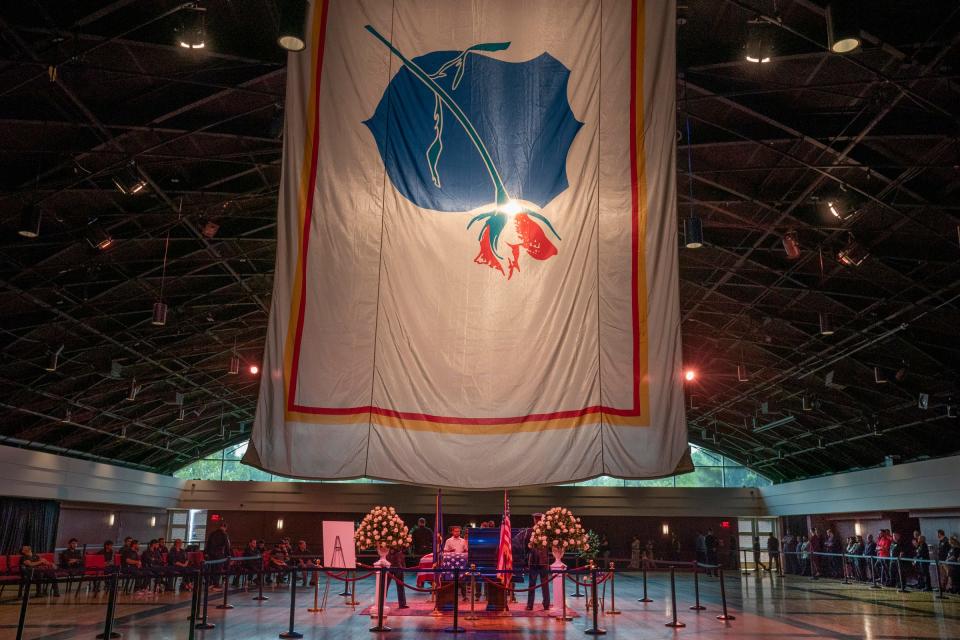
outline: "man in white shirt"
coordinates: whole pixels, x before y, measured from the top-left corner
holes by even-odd
[[[463,554],[467,553],[467,541],[461,537],[461,527],[457,526],[454,526],[451,531],[452,535],[446,541],[443,548],[443,553],[458,553]]]

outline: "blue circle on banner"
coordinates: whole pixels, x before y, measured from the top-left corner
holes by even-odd
[[[413,62],[431,76],[457,56],[464,56],[458,86],[454,69],[433,78],[462,109],[486,148],[511,198],[528,201],[542,208],[567,188],[566,161],[569,148],[583,123],[576,121],[566,96],[570,70],[548,53],[522,63],[504,62],[476,52],[437,51],[414,58]],[[391,183],[403,196],[420,208],[449,212],[467,212],[495,201],[495,195],[489,174],[477,148],[447,107],[443,107],[437,131],[438,102],[433,92],[404,65],[390,82],[372,117],[364,122],[373,135]]]

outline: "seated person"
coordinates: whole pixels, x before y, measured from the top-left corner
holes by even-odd
[[[295,557],[295,565],[301,569],[301,581],[303,586],[307,586],[307,568],[315,565],[315,560],[307,546],[306,541],[301,539],[298,542],[293,554]],[[310,571],[311,580],[308,586],[314,586],[317,582],[317,571]]]
[[[68,546],[60,553],[59,562],[60,569],[67,571],[71,575],[77,575],[83,571],[83,562],[82,553],[78,547],[78,540],[72,537],[68,542]]]
[[[155,583],[158,589],[163,589],[163,582],[159,580],[164,574],[162,557],[159,551],[159,545],[157,539],[151,539],[147,549],[143,551],[140,557],[141,563],[141,572],[144,576],[143,586],[143,590],[149,592],[149,583],[151,578],[156,578]]]
[[[193,589],[193,582],[188,574],[192,573],[188,554],[183,545],[183,540],[178,538],[169,550],[167,554],[167,560],[168,572],[170,576],[167,580],[166,588],[173,591],[175,576],[179,575],[183,575],[182,588],[189,591]]]
[[[113,541],[110,540],[105,541],[101,550],[95,554],[104,557],[104,573],[111,573],[115,571],[114,560],[115,552],[113,548]],[[99,578],[95,578],[93,585],[93,590],[95,594],[100,591],[101,582]]]
[[[47,582],[53,583],[52,592],[54,597],[59,597],[60,593],[56,579],[56,574],[54,564],[34,553],[30,545],[23,545],[21,548],[21,573],[24,579],[29,579],[36,584],[36,596],[42,595],[41,590],[41,585]]]
[[[132,539],[119,551],[120,561],[120,572],[124,575],[135,579],[134,585],[139,588],[141,572],[141,561],[138,540]]]
[[[262,547],[258,545],[258,539],[252,538],[240,554],[244,557],[255,559],[242,561],[242,572],[246,574],[251,584],[258,584],[259,576],[262,566]]]
[[[289,553],[287,551],[285,543],[281,541],[271,551],[269,568],[271,572],[277,574],[277,584],[284,584],[288,566]]]

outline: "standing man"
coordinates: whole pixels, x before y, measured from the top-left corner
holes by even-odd
[[[712,529],[708,529],[704,539],[706,550],[707,564],[713,565],[717,565],[718,557],[717,553],[718,549],[718,540],[714,535]],[[718,576],[716,567],[708,569],[707,574],[714,577]]]
[[[231,551],[231,545],[229,537],[227,533],[227,522],[221,521],[219,527],[210,534],[205,545],[204,553],[207,560],[218,560],[230,557]],[[215,571],[213,583],[210,588],[219,588],[220,582],[220,575],[225,572],[228,561],[219,565]]]
[[[947,561],[950,551],[950,545],[948,537],[945,534],[944,530],[940,529],[937,532],[938,543],[937,548],[937,560],[941,562]],[[937,576],[938,582],[944,591],[947,587],[947,581],[949,574],[949,565],[940,565],[940,575]]]
[[[538,545],[531,545],[532,527],[527,535],[527,562],[529,589],[526,610],[533,610],[535,598],[535,591],[532,587],[539,581],[541,588],[543,610],[550,609],[550,599],[549,584],[550,574],[548,570],[549,560],[546,548]],[[533,520],[535,525],[543,518],[543,513],[534,513]]]
[[[917,580],[916,587],[921,590],[928,591],[932,590],[929,576],[930,574],[928,561],[930,560],[929,548],[924,535],[919,535],[916,541],[914,559],[915,557],[915,568],[917,572]]]
[[[384,601],[386,601],[391,582],[396,582],[398,609],[405,609],[409,608],[406,602],[405,589],[403,582],[405,563],[405,554],[403,549],[392,549],[385,559],[391,564],[388,573],[387,582],[384,588]]]
[[[777,576],[783,576],[783,567],[781,563],[780,550],[780,541],[771,533],[768,538],[767,543],[767,548],[769,556],[769,561],[768,570],[772,571],[775,564]]]
[[[454,526],[451,530],[451,537],[447,539],[443,546],[443,554],[453,553],[460,554],[466,554],[468,550],[467,540],[461,537],[461,526]],[[460,581],[460,593],[462,598],[466,600],[466,581]]]
[[[822,552],[822,540],[819,528],[814,528],[811,532],[808,543],[809,558],[811,575],[812,579],[819,579],[820,575],[820,558],[816,555]]]
[[[412,535],[413,553],[419,558],[433,551],[433,531],[427,527],[425,518],[418,518],[417,527],[413,530]]]

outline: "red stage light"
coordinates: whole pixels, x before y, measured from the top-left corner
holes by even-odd
[[[696,372],[692,369],[687,369],[684,373],[684,379],[689,382],[695,380],[696,376]]]
[[[720,523],[720,527],[725,529],[729,529],[730,527],[730,522],[728,521],[723,521]]]
[[[256,365],[250,365],[249,369],[250,373],[255,375],[260,372],[259,371],[259,367]]]

